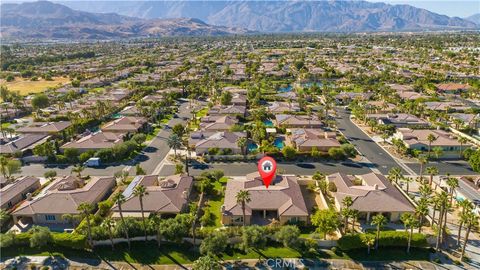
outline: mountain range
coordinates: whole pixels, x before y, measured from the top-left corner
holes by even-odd
[[[474,23],[478,25],[480,25],[480,13],[476,13],[478,14],[475,14],[465,18],[465,19]]]
[[[55,3],[43,1],[1,5],[1,37],[32,38],[99,39],[106,39],[153,36],[208,35],[242,34],[256,32],[356,32],[379,31],[408,31],[478,29],[474,18],[468,20],[455,17],[450,17],[407,5],[391,5],[378,2],[374,3],[363,1],[244,1],[200,1],[70,1]]]
[[[120,15],[113,13],[94,13],[75,10],[63,5],[46,1],[40,1],[17,4],[1,4],[0,23],[1,37],[13,39],[93,39],[97,40],[142,37],[171,36],[213,36],[235,34],[244,34],[250,32],[243,29],[209,25],[199,19],[191,18],[145,19]]]

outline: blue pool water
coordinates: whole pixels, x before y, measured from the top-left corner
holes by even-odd
[[[247,148],[249,152],[254,151],[258,149],[258,145],[254,143],[249,143],[247,146]]]
[[[278,90],[278,92],[284,93],[287,92],[291,92],[293,90],[293,86],[291,85],[286,86],[288,87],[280,87]]]
[[[273,122],[270,120],[266,120],[262,123],[264,123],[266,127],[273,127]]]
[[[283,149],[284,145],[284,139],[279,137],[277,138],[275,138],[274,143],[275,147],[277,147],[279,149]]]
[[[118,113],[116,113],[112,115],[112,118],[117,119],[122,117],[123,116]]]
[[[306,83],[302,83],[301,85],[302,87],[306,87],[308,88],[314,86],[312,85],[316,85],[320,87],[322,86],[322,83],[320,82],[308,82]]]

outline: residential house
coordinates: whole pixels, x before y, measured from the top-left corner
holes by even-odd
[[[138,108],[137,106],[133,105],[129,106],[127,106],[120,111],[119,114],[119,115],[124,116],[142,116],[142,114]]]
[[[15,223],[21,221],[21,224],[30,224],[45,225],[58,230],[74,227],[70,220],[66,219],[64,215],[76,215],[80,213],[78,206],[82,203],[89,203],[95,205],[106,198],[113,190],[116,184],[115,177],[109,177],[93,178],[86,183],[85,180],[72,176],[66,176],[56,180],[37,196],[34,198],[29,198],[16,209],[12,214]]]
[[[466,128],[477,129],[480,127],[480,123],[479,114],[475,114],[457,113],[450,113],[449,116],[452,123],[455,127],[456,129],[461,128]]]
[[[302,222],[305,224],[309,223],[308,211],[296,176],[284,175],[276,175],[268,188],[263,183],[263,181],[258,172],[254,172],[246,175],[244,179],[237,178],[228,180],[226,187],[224,203],[221,208],[222,220],[222,224],[227,225],[243,225],[243,213],[241,203],[237,202],[236,196],[238,192],[244,190],[249,192],[250,196],[250,201],[245,203],[245,222],[247,225],[254,224],[265,225],[277,220],[282,224],[289,222]]]
[[[440,147],[443,151],[443,157],[454,155],[458,155],[459,152],[465,150],[471,146],[467,144],[462,144],[458,141],[456,137],[446,131],[440,130],[413,130],[409,128],[399,128],[394,135],[395,138],[403,140],[407,148],[419,150],[423,151],[427,151],[430,144],[432,149],[436,147]],[[427,138],[428,138],[430,134],[434,136],[437,139],[430,143]]]
[[[332,183],[335,187],[336,191],[332,192],[334,199],[335,208],[339,211],[344,207],[342,202],[347,197],[352,198],[353,203],[349,208],[359,211],[359,219],[369,224],[373,216],[377,214],[383,214],[390,222],[398,222],[403,213],[414,213],[415,209],[411,202],[394,186],[388,180],[384,175],[372,172],[362,175],[347,175],[343,173],[334,173],[326,177],[327,182]]]
[[[424,103],[427,109],[436,111],[455,112],[460,111],[464,111],[470,108],[470,106],[468,106],[460,102],[426,102]]]
[[[373,95],[373,93],[368,92],[364,93],[354,92],[341,92],[334,97],[337,104],[347,104],[354,100],[359,100],[366,101],[370,99]]]
[[[216,132],[211,135],[200,140],[195,144],[195,151],[197,155],[202,155],[209,152],[210,149],[217,149],[225,154],[242,154],[242,149],[239,147],[237,142],[239,138],[246,137],[246,132]]]
[[[230,105],[226,106],[222,105],[216,105],[211,108],[208,113],[210,115],[232,115],[245,116],[246,114],[246,106],[236,105]]]
[[[68,142],[59,148],[63,151],[70,148],[73,149],[78,149],[80,153],[91,151],[97,151],[103,149],[111,148],[118,144],[123,143],[124,133],[104,132],[99,132],[93,133],[83,136],[79,139],[74,141]]]
[[[462,92],[466,91],[471,87],[467,84],[449,83],[445,83],[443,84],[437,84],[436,87],[437,92],[443,94],[458,94]]]
[[[295,112],[299,112],[300,110],[299,104],[296,102],[280,102],[277,101],[269,103],[268,107],[268,111],[271,113],[275,114],[290,113]]]
[[[396,110],[396,106],[393,104],[383,101],[368,101],[365,105],[365,107],[366,111],[370,112],[379,113],[389,113],[395,110]]]
[[[398,128],[406,127],[413,128],[425,128],[430,126],[429,122],[410,114],[402,113],[398,113],[394,114],[369,114],[365,117],[368,119],[373,119],[377,121],[381,125],[392,125]]]
[[[276,114],[278,115],[275,115],[274,123],[277,127],[294,128],[319,128],[323,127],[323,123],[316,116],[300,115]]]
[[[286,140],[287,145],[289,145],[297,149],[297,151],[306,152],[310,152],[315,147],[318,151],[327,152],[331,148],[336,147],[340,147],[341,145],[336,138],[336,132],[329,132],[322,129],[290,129],[290,133],[287,135]]]
[[[245,95],[238,93],[234,93],[232,96],[231,103],[234,105],[242,106],[246,106],[247,102],[247,97]]]
[[[125,217],[129,217],[140,218],[142,213],[140,203],[138,197],[134,196],[133,192],[136,186],[144,186],[149,193],[143,197],[143,207],[144,215],[147,217],[152,214],[159,214],[163,217],[168,216],[173,216],[187,209],[189,200],[188,199],[192,190],[193,184],[193,177],[179,174],[168,176],[164,179],[157,175],[136,176],[123,193],[126,199],[126,200],[122,205],[122,212]],[[117,204],[112,209],[113,213],[112,217],[119,218],[119,209]]]
[[[0,189],[0,196],[1,198],[0,209],[4,210],[12,208],[20,202],[26,199],[28,194],[31,194],[40,188],[41,186],[39,178],[34,177],[30,176],[26,176],[18,179],[11,183],[4,186]]]
[[[35,146],[45,142],[50,136],[43,134],[26,134],[18,137],[4,144],[0,145],[0,154],[14,154],[19,152],[23,153],[34,148]]]
[[[213,115],[215,116],[209,115],[211,116],[206,116],[201,118],[200,127],[201,130],[210,131],[228,131],[234,126],[238,123],[238,119],[236,117],[228,115]]]
[[[17,129],[16,130],[17,133],[28,134],[32,134],[53,135],[58,134],[62,132],[66,129],[71,126],[71,122],[69,121],[60,121],[58,122],[34,122],[30,125],[25,127],[21,127]]]
[[[126,133],[135,133],[141,131],[146,131],[148,128],[148,122],[146,118],[142,117],[125,116],[107,123],[100,129],[105,132],[121,133],[125,134]]]

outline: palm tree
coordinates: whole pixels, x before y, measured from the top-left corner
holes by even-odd
[[[375,249],[378,249],[380,233],[381,228],[387,223],[387,221],[386,217],[381,214],[378,214],[374,216],[372,220],[371,225],[375,225],[376,227],[376,238]]]
[[[364,239],[363,237],[362,242],[366,245],[368,249],[367,250],[367,254],[370,254],[371,247],[374,245],[375,241],[375,237],[373,235],[369,234],[364,234]]]
[[[78,207],[77,210],[80,211],[81,216],[86,220],[87,226],[88,239],[90,247],[92,247],[92,236],[91,232],[90,215],[94,208],[92,204],[86,202],[82,202]]]
[[[345,235],[347,233],[348,225],[348,219],[351,214],[350,207],[353,203],[353,201],[352,197],[348,196],[346,196],[342,201],[343,208],[342,209],[342,214],[344,218],[344,231]]]
[[[140,208],[141,209],[142,221],[144,229],[145,241],[147,241],[147,229],[145,219],[143,203],[143,197],[149,194],[144,185],[138,185],[134,188],[133,193],[133,195],[139,198]]]
[[[76,173],[79,178],[81,178],[81,173],[85,168],[85,167],[81,165],[77,165],[73,167],[71,171],[73,172],[71,173]]]
[[[180,138],[177,134],[171,134],[167,141],[169,147],[174,149],[174,153],[176,159],[177,156],[177,152],[175,151],[181,147],[182,143],[181,139]]]
[[[389,171],[388,176],[388,177],[390,181],[395,181],[393,182],[398,183],[398,180],[401,179],[402,175],[402,173],[401,169],[397,167],[394,167]]]
[[[438,168],[433,166],[431,166],[426,168],[426,173],[430,175],[429,181],[429,185],[431,188],[433,181],[433,177],[439,173]]]
[[[406,229],[410,229],[407,246],[407,253],[411,252],[410,251],[411,241],[413,234],[413,229],[416,225],[417,221],[414,215],[410,213],[404,213],[402,216],[402,220],[404,223]]]
[[[414,181],[413,180],[412,178],[407,176],[408,177],[402,177],[402,179],[406,184],[406,192],[408,196],[409,190],[409,184]]]
[[[352,209],[351,212],[351,217],[353,218],[352,227],[352,234],[355,234],[355,225],[357,221],[359,215],[359,211],[356,209]]]
[[[459,157],[462,157],[463,155],[463,145],[467,143],[468,143],[468,139],[467,139],[464,137],[460,137],[458,138],[458,142],[459,142],[461,146],[459,150]]]
[[[459,218],[460,222],[459,223],[459,227],[457,237],[457,245],[461,244],[460,243],[460,239],[462,227],[466,220],[466,215],[469,211],[473,210],[474,206],[470,201],[465,199],[459,202],[458,201],[458,205],[461,209],[460,213],[459,214]]]
[[[128,247],[129,251],[131,247],[131,245],[128,231],[128,227],[126,225],[122,209],[122,205],[126,200],[125,196],[121,193],[119,192],[114,195],[112,199],[114,203],[116,203],[118,207],[120,216],[124,230],[125,235],[127,239]]]
[[[112,248],[113,251],[114,249],[113,233],[112,229],[114,228],[115,224],[115,222],[110,217],[106,217],[108,218],[105,218],[102,224],[101,223],[102,228],[106,229],[109,235],[110,240]]]
[[[8,159],[6,157],[2,156],[0,156],[0,170],[5,180],[6,178],[7,180],[8,172],[7,166],[8,162]]]
[[[431,151],[431,145],[435,140],[436,142],[437,138],[434,134],[430,133],[427,137],[428,145],[428,157],[430,157]]]
[[[447,215],[448,207],[448,201],[449,203],[448,195],[445,191],[441,191],[441,193],[436,196],[436,200],[438,201],[439,209],[440,207],[440,212],[438,221],[437,226],[437,234],[436,247],[437,253],[440,249],[440,246],[441,240],[443,236],[443,229],[444,231],[443,223],[444,215]]]
[[[250,194],[248,190],[240,190],[236,195],[236,201],[241,204],[242,213],[243,217],[243,225],[245,228],[246,224],[245,213],[246,203],[249,203],[251,200]]]
[[[415,215],[419,218],[418,227],[418,232],[421,233],[422,227],[424,220],[425,216],[427,216],[429,212],[429,210],[428,199],[424,198],[422,198],[418,203],[416,208],[415,211]]]
[[[246,153],[247,139],[246,137],[240,137],[239,139],[238,137],[237,144],[239,148],[240,146],[243,155],[246,155]]]
[[[424,165],[427,164],[428,160],[428,158],[423,155],[419,155],[417,159],[420,164],[420,172],[419,177],[422,182],[423,180],[423,175]]]
[[[455,189],[459,187],[459,182],[457,178],[453,177],[448,177],[446,182],[449,188],[450,202],[451,205],[453,201],[453,197],[455,190]]]
[[[479,224],[478,217],[472,210],[468,211],[467,211],[465,215],[465,224],[467,229],[466,231],[465,238],[462,249],[460,259],[460,261],[462,261],[464,256],[466,247],[471,229],[473,228],[471,227],[478,227]]]

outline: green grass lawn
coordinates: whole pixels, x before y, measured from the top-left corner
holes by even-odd
[[[223,177],[220,181],[215,181],[214,184],[214,190],[216,191],[217,195],[209,196],[207,205],[206,206],[210,211],[213,214],[215,222],[215,227],[220,227],[222,226],[221,219],[221,207],[223,203],[223,195],[220,194],[223,190],[223,185],[222,183],[226,181],[224,180],[222,181]]]
[[[47,246],[41,249],[26,247],[16,247],[2,248],[1,260],[17,256],[62,256],[73,260],[81,258],[90,259],[104,259],[110,261],[114,261],[144,264],[190,264],[201,254],[193,253],[189,244],[167,243],[162,243],[160,250],[154,240],[147,243],[141,242],[132,242],[132,246],[131,251],[128,251],[126,243],[116,245],[113,251],[110,246],[97,247],[94,251],[78,250],[70,249],[63,247]],[[283,247],[277,243],[269,243],[265,249],[258,250],[250,249],[247,253],[241,250],[230,248],[221,255],[221,259],[226,260],[272,258],[298,258],[321,259],[342,259],[360,261],[390,261],[413,260],[429,260],[429,249],[412,248],[410,254],[405,253],[405,248],[386,248],[376,251],[372,249],[371,254],[367,254],[367,249],[361,249],[335,253],[329,250],[319,250],[314,253],[305,253],[306,251]]]

